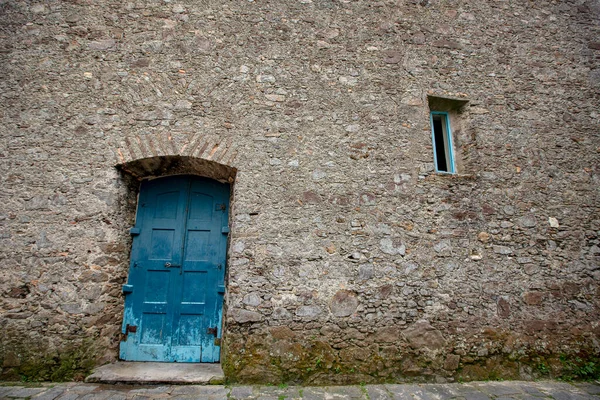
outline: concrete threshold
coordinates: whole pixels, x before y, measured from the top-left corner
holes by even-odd
[[[224,380],[224,374],[220,364],[206,363],[170,363],[148,362],[126,362],[121,361],[96,368],[91,375],[84,380],[89,383],[107,383],[114,384],[118,383],[127,384],[191,384],[200,385],[223,384]]]

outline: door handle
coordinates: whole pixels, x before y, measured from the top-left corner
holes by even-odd
[[[178,264],[173,264],[169,262],[167,262],[163,265],[167,268],[179,268],[182,266]]]

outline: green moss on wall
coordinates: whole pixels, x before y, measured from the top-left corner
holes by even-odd
[[[54,350],[35,349],[23,347],[20,351],[13,351],[0,355],[4,366],[0,373],[0,380],[9,381],[24,381],[28,382],[49,381],[60,382],[78,380],[83,380],[90,372],[96,363],[96,348],[91,341],[87,340],[70,346]],[[10,362],[4,362],[10,358]]]
[[[419,349],[403,347],[399,344],[388,345],[384,348],[376,346],[365,346],[347,347],[341,350],[334,349],[322,340],[303,340],[295,336],[275,338],[265,333],[247,336],[229,335],[224,342],[223,367],[227,381],[232,383],[343,384],[403,382],[436,382],[441,378],[450,381],[511,380],[546,378],[568,380],[588,380],[600,378],[600,360],[593,350],[585,351],[580,349],[569,354],[556,354],[548,350],[522,349],[516,352],[506,352],[499,350],[484,356],[458,356],[452,353],[423,351]]]

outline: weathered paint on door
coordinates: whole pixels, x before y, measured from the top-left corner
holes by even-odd
[[[132,361],[197,362],[219,362],[220,349],[214,340],[221,335],[221,325],[228,226],[229,186],[209,179],[192,176],[174,176],[144,181],[141,186],[135,227],[131,230],[133,241],[128,283],[122,287],[126,297],[122,332],[127,335],[120,347],[120,359]]]

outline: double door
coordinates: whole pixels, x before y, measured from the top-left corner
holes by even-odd
[[[135,227],[131,229],[133,240],[128,282],[122,287],[126,297],[122,332],[126,335],[120,346],[120,359],[132,361],[194,362],[218,362],[220,351],[219,342],[221,327],[228,226],[229,186],[209,179],[192,176],[175,176],[144,181],[141,185]]]

